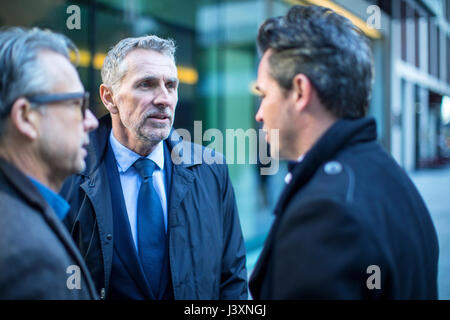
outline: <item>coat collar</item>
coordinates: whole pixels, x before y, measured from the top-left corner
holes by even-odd
[[[310,180],[319,167],[332,158],[340,151],[352,145],[364,142],[374,141],[377,137],[376,124],[374,118],[364,118],[356,120],[341,119],[334,123],[305,155],[304,159],[296,165],[292,172],[293,178],[283,191],[275,207],[275,214],[277,215],[283,212],[286,204],[295,193],[298,190]]]
[[[49,206],[36,187],[29,178],[28,178],[18,169],[13,165],[0,157],[0,169],[8,181],[21,196],[31,205],[40,211],[45,212],[51,208]]]

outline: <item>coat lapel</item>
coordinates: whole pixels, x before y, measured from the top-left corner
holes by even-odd
[[[168,160],[173,162],[172,171],[172,180],[170,184],[170,190],[168,198],[169,225],[173,227],[178,225],[178,220],[176,216],[177,215],[172,213],[177,211],[182,201],[185,197],[188,191],[192,189],[191,187],[194,182],[195,177],[190,168],[201,163],[202,161],[202,151],[201,146],[196,145],[182,141],[181,138],[175,130],[173,130],[170,136],[167,140],[168,153],[170,157]],[[183,157],[185,152],[189,152],[190,157]]]
[[[97,297],[96,290],[85,263],[68,232],[62,223],[29,179],[21,172],[16,168],[2,159],[0,159],[0,170],[2,170],[5,176],[14,187],[22,196],[30,204],[41,212],[49,226],[58,237],[64,245],[69,253],[80,268],[82,272],[85,276],[87,281],[87,285],[92,297]]]
[[[170,189],[170,201],[168,206],[170,215],[170,219],[172,223],[172,226],[178,224],[178,221],[174,220],[177,217],[171,213],[174,212],[179,208],[182,201],[185,197],[188,191],[190,190],[195,178],[191,171],[181,166],[173,166],[172,181]]]
[[[195,181],[195,177],[192,171],[191,167],[201,163],[201,146],[195,147],[193,144],[182,141],[180,137],[175,130],[172,130],[170,137],[165,141],[167,149],[167,161],[171,161],[171,180],[169,184],[168,190],[171,190],[167,193],[168,199],[168,221],[169,261],[172,283],[179,283],[181,275],[175,270],[180,270],[179,266],[185,262],[175,259],[174,255],[180,250],[190,250],[187,245],[187,241],[181,241],[176,239],[175,232],[179,236],[183,234],[175,231],[178,228],[185,228],[180,221],[180,214],[185,212],[180,208],[184,200],[192,188]],[[177,287],[173,286],[174,297],[177,298]],[[180,248],[180,243],[186,243],[185,248]],[[187,153],[183,152],[189,152],[190,157],[186,157]]]
[[[87,284],[91,293],[92,297],[97,297],[95,287],[91,278],[87,267],[85,263],[68,232],[65,228],[61,221],[56,216],[52,209],[47,206],[44,212],[44,216],[51,227],[59,237],[65,245],[68,250],[80,268],[83,274],[85,274],[88,279]]]
[[[108,213],[112,212],[112,210],[109,186],[104,166],[100,166],[88,176],[86,176],[84,181],[80,186],[84,191],[94,208],[98,227],[100,240],[103,244],[102,247],[106,251],[102,253],[103,259],[103,263],[105,271],[105,284],[109,283],[109,278],[111,270],[111,263],[108,263],[107,258],[112,256],[112,247],[104,244],[107,232],[105,229],[112,230],[112,228],[107,228],[106,226],[113,226],[112,215]]]
[[[273,240],[276,231],[276,227],[278,223],[277,217],[273,223],[265,242],[262,250],[256,264],[250,277],[250,287],[252,294],[259,295],[260,293],[263,278],[266,272],[272,248]],[[259,299],[258,295],[253,297],[256,299]]]

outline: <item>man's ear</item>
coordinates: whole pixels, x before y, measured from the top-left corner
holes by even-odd
[[[311,100],[314,88],[311,82],[307,76],[303,74],[297,74],[293,79],[293,93],[295,101],[297,111],[301,111],[304,110]]]
[[[34,141],[38,137],[41,118],[41,115],[33,109],[30,103],[27,99],[23,98],[18,98],[13,104],[11,109],[10,116],[11,125],[21,134]]]
[[[100,96],[103,103],[107,110],[112,114],[116,114],[118,113],[118,109],[115,103],[114,102],[112,89],[105,85],[106,84],[101,84],[99,89],[100,93]]]

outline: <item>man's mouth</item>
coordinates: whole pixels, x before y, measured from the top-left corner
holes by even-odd
[[[82,147],[86,149],[87,149],[88,145],[89,147],[90,141],[90,140],[88,136],[86,136],[83,140]]]
[[[161,115],[157,114],[155,115],[148,116],[151,118],[162,119],[166,119],[169,117],[165,115]]]
[[[151,121],[163,122],[168,121],[170,119],[169,116],[162,114],[153,114],[155,115],[150,115],[146,118],[153,120]]]
[[[87,139],[83,141],[81,148],[82,149],[87,152],[89,144],[89,139],[88,141]]]

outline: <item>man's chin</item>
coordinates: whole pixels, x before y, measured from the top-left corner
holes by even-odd
[[[86,163],[84,159],[80,165],[79,170],[80,168],[80,172],[84,171],[86,168]]]
[[[83,172],[86,168],[86,163],[85,158],[87,157],[83,154],[81,154],[78,158],[73,165],[72,171],[71,174],[77,174]]]
[[[270,142],[270,140],[266,142],[268,143],[270,150],[270,157],[276,159],[281,159],[279,158],[283,155],[280,155],[280,150],[279,141]]]
[[[153,143],[162,141],[168,138],[170,131],[171,128],[153,128],[142,132],[139,135],[142,139]]]

